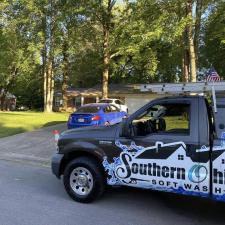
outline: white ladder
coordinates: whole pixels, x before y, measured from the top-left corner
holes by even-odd
[[[213,93],[212,94],[213,103],[214,107],[214,112],[217,113],[216,96],[216,92],[225,92],[225,82],[198,82],[196,83],[171,83],[151,84],[144,84],[140,85],[140,91],[145,92],[149,92],[161,94],[203,94],[209,92]]]
[[[140,90],[143,92],[151,92],[161,94],[167,94],[165,93],[172,94],[177,94],[184,93],[182,94],[189,93],[200,93],[211,92],[214,87],[215,92],[216,91],[224,91],[225,93],[225,82],[199,82],[195,83],[171,83],[151,84],[141,84],[140,86]]]

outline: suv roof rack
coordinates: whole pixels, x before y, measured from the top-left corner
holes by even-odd
[[[214,112],[216,113],[217,112],[216,99],[216,92],[225,92],[225,82],[197,82],[195,83],[171,83],[151,84],[144,84],[140,85],[140,91],[145,92],[151,92],[161,94],[202,94],[211,92],[212,94],[213,103],[214,107]]]

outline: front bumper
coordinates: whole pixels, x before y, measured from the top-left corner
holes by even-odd
[[[62,161],[64,156],[63,154],[55,153],[52,157],[51,165],[52,173],[58,178],[60,178],[61,172],[60,170]]]

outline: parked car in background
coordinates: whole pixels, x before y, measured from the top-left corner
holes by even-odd
[[[118,123],[122,121],[122,118],[127,117],[127,113],[122,111],[114,105],[106,103],[93,103],[91,104],[87,104],[81,107],[75,112],[70,115],[67,125],[68,129],[76,128],[80,127],[91,126],[112,125]]]
[[[98,102],[103,103],[109,103],[114,105],[120,109],[120,111],[123,111],[128,113],[128,108],[121,100],[117,99],[102,99]]]

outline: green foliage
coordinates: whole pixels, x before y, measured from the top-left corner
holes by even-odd
[[[68,87],[91,87],[101,83],[103,68],[103,32],[105,26],[110,30],[109,53],[111,58],[110,65],[110,82],[119,83],[173,82],[181,80],[182,57],[184,49],[183,36],[186,26],[194,21],[185,15],[185,1],[179,0],[157,0],[117,1],[111,0],[112,11],[108,14],[106,0],[1,0],[0,5],[0,91],[9,84],[9,91],[18,96],[18,105],[25,105],[31,108],[43,108],[43,79],[44,57],[53,58],[53,67],[55,83],[55,89],[61,89],[66,66],[69,74]],[[202,7],[203,13],[200,34],[199,72],[213,65],[221,76],[225,76],[225,66],[223,62],[225,55],[225,28],[224,24],[225,18],[225,3],[221,0],[205,0]],[[16,71],[16,77],[12,74]],[[65,67],[65,57],[67,61]]]
[[[212,12],[207,21],[206,22],[204,40],[205,44],[202,48],[202,53],[201,58],[203,66],[207,68],[211,66],[214,66],[215,68],[221,77],[222,76],[225,80],[225,66],[224,62],[225,52],[225,13],[224,15],[225,9],[225,5],[224,1],[221,1],[213,7]]]
[[[187,22],[185,19],[180,19],[177,10],[179,10],[176,1],[168,1],[140,0],[135,3],[128,4],[126,11],[127,13],[123,19],[123,23],[120,23],[116,31],[117,35],[121,40],[117,45],[117,51],[114,58],[114,65],[113,69],[114,79],[119,82],[122,77],[126,81],[134,83],[147,82],[155,82],[164,81],[171,82],[177,80],[177,75],[179,78],[181,63],[181,54],[182,48],[180,47],[182,32],[183,34],[184,27]]]
[[[29,19],[30,10],[33,10],[32,6],[32,2],[23,0],[19,1],[13,1],[11,3],[8,1],[3,2],[6,4],[1,4],[2,13],[0,15],[1,26],[0,35],[0,87],[4,89],[7,88],[7,91],[15,92],[17,85],[17,80],[24,79],[24,83],[21,85],[22,91],[26,92],[27,91],[24,87],[26,83],[26,75],[32,76],[38,65],[40,65],[40,55],[38,45],[34,44],[34,40],[32,37],[33,24]]]

